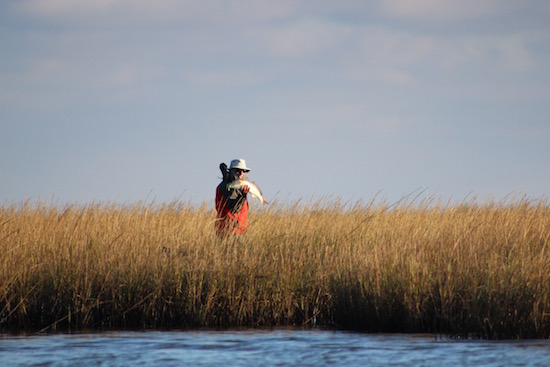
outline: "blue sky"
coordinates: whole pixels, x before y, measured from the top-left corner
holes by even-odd
[[[132,203],[140,201],[211,203],[219,180],[218,163],[244,157],[252,170],[249,177],[258,183],[268,200],[284,201],[337,198],[347,202],[368,201],[374,197],[394,201],[421,187],[423,194],[454,202],[473,197],[501,200],[512,195],[547,198],[550,183],[550,1],[481,0],[282,1],[70,0],[9,0],[0,2],[0,203],[17,203],[26,199],[71,203],[105,202]]]

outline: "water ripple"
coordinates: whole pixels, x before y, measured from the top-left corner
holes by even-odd
[[[281,330],[265,331],[251,330],[247,331],[184,331],[114,332],[83,334],[61,334],[37,336],[0,336],[0,366],[133,366],[137,365],[178,366],[184,365],[201,366],[341,366],[349,367],[364,366],[434,366],[449,365],[472,366],[548,366],[550,362],[550,340],[524,341],[460,341],[424,335],[379,335],[332,331],[310,330]]]

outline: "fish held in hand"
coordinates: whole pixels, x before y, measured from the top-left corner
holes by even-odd
[[[247,180],[235,180],[227,185],[228,190],[229,189],[239,189],[243,186],[248,186],[250,190],[249,193],[251,194],[259,200],[262,204],[262,205],[267,204],[268,204],[268,201],[264,199],[263,195],[260,189],[254,182]]]

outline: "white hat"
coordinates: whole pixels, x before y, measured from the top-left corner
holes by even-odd
[[[249,172],[250,170],[251,169],[246,166],[246,163],[244,159],[235,159],[231,161],[229,169],[241,169],[245,171],[245,172]]]

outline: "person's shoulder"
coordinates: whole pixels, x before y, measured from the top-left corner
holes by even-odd
[[[222,180],[217,187],[217,189],[221,191],[225,190],[226,186],[227,186],[227,182],[224,180]]]

